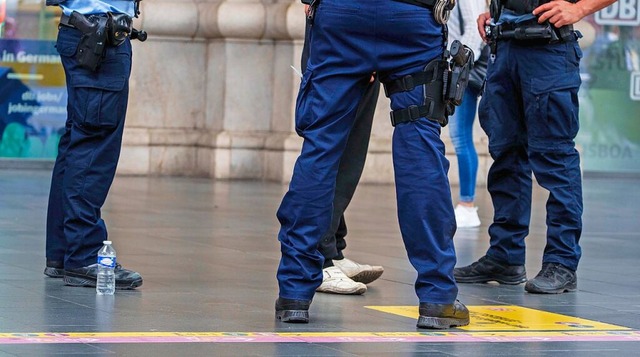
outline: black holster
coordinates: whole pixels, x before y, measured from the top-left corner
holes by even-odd
[[[448,72],[447,87],[445,99],[455,106],[459,106],[461,103],[467,86],[469,81],[470,72],[473,68],[475,55],[471,49],[457,40],[455,40],[452,44],[449,51],[452,58],[450,62],[450,71]]]
[[[107,31],[107,17],[101,16],[92,16],[86,17],[80,13],[73,11],[69,18],[69,24],[78,29],[82,34],[76,55],[76,60],[78,61],[78,65],[91,71],[95,71],[99,66],[103,58],[107,43],[108,36]]]
[[[438,122],[442,126],[446,126],[448,122],[448,117],[454,113],[456,106],[461,104],[465,90],[468,84],[470,71],[473,66],[474,52],[456,40],[452,44],[447,56],[443,58],[434,60],[427,64],[423,71],[410,74],[397,79],[383,82],[386,96],[390,97],[394,93],[411,91],[416,87],[420,85],[424,86],[424,96],[422,106],[412,105],[406,108],[392,111],[391,116],[392,125],[414,121],[424,117]],[[451,55],[451,61],[448,60],[448,55]]]
[[[76,55],[76,59],[81,67],[94,71],[98,68],[103,58],[107,46],[117,46],[122,44],[132,32],[132,18],[125,14],[114,14],[110,12],[103,16],[92,15],[88,17],[74,11],[69,17],[68,24],[78,29],[82,34]]]
[[[412,105],[406,108],[395,110],[390,113],[392,125],[395,126],[398,124],[417,120],[422,117],[436,121],[442,126],[448,125],[448,117],[452,112],[448,102],[444,100],[446,93],[446,81],[445,77],[448,70],[448,62],[443,59],[437,59],[432,61],[426,65],[423,71],[411,74],[392,81],[387,81],[383,82],[386,96],[389,97],[394,93],[410,91],[420,85],[424,86],[424,90],[423,104],[420,106],[416,105]]]

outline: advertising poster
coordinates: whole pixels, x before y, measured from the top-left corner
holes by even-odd
[[[581,128],[577,140],[582,149],[583,168],[585,172],[628,173],[640,173],[640,15],[639,0],[621,0],[589,17],[578,26],[585,37],[580,41],[584,54],[581,66],[583,83],[580,92],[580,118]]]
[[[2,23],[0,41],[0,157],[21,158],[56,158],[57,146],[66,118],[66,90],[63,71],[59,56],[54,46],[55,42],[50,40],[28,39],[19,38],[20,10],[15,1],[12,3],[5,0],[0,0],[0,19]],[[26,17],[31,13],[23,11]]]

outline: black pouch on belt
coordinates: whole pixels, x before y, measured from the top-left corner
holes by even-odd
[[[107,12],[107,32],[108,44],[112,46],[119,46],[131,35],[132,31],[132,19],[129,15],[125,14],[115,14],[111,12]]]

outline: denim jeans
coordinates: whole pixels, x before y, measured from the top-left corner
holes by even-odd
[[[467,86],[461,105],[457,107],[454,115],[450,117],[449,126],[450,136],[455,149],[458,163],[459,179],[459,200],[462,202],[473,202],[475,197],[475,190],[478,167],[478,157],[473,140],[473,125],[476,115],[478,98],[479,92]]]

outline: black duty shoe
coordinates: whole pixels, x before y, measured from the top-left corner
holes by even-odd
[[[93,264],[89,266],[76,269],[69,269],[64,271],[64,283],[69,286],[88,287],[95,287],[98,273],[98,264]],[[117,264],[115,270],[116,289],[120,289],[125,290],[130,289],[134,289],[142,285],[143,279],[139,273],[126,269],[122,268],[120,264]]]
[[[309,323],[309,312],[308,312],[311,301],[309,300],[296,300],[292,299],[278,298],[275,304],[275,317],[283,322],[292,323]]]
[[[454,277],[457,283],[484,283],[494,281],[502,284],[515,285],[526,282],[526,271],[524,265],[507,265],[487,256],[483,256],[477,261],[468,266],[454,269]]]
[[[465,305],[457,300],[452,304],[442,304],[420,303],[419,308],[419,318],[417,324],[417,328],[440,329],[445,329],[460,326],[464,326],[469,324],[469,312]]]
[[[56,261],[48,260],[47,258],[46,265],[44,272],[45,275],[52,278],[63,278],[64,276],[64,271],[63,262],[61,261]]]
[[[542,268],[536,277],[528,281],[525,285],[525,290],[530,293],[547,294],[558,294],[566,292],[577,291],[577,273],[558,263],[543,263]]]

